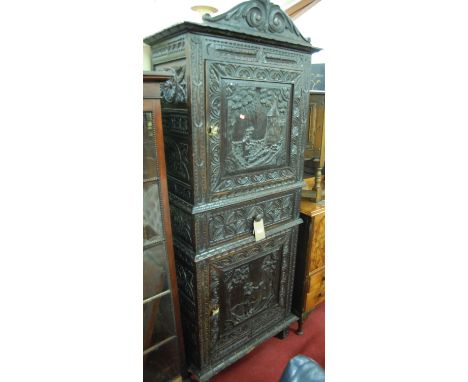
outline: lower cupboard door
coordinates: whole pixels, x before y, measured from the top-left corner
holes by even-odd
[[[292,240],[297,234],[297,227],[291,229],[254,243],[209,258],[210,312],[210,354],[213,361],[223,358],[257,336],[267,331],[284,319],[289,314],[291,279],[292,281],[291,257],[296,245],[292,245]]]

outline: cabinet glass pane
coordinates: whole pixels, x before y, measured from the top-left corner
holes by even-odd
[[[152,182],[144,183],[143,188],[144,193],[143,198],[144,207],[143,214],[143,224],[144,244],[156,241],[160,241],[164,239],[163,232],[161,212],[159,189],[158,183],[156,181]]]
[[[168,281],[168,272],[167,257],[165,249],[165,244],[161,243],[153,247],[144,250],[143,279],[144,284],[143,293],[143,298],[147,299],[164,291],[169,288]]]
[[[176,336],[175,326],[175,322],[172,304],[172,297],[170,293],[144,304],[143,305],[143,325],[144,350],[172,336]]]
[[[179,375],[180,363],[180,358],[176,338],[175,338],[158,348],[143,356],[144,360],[143,381],[146,382],[167,382],[172,380]]]
[[[155,141],[155,131],[153,121],[154,121],[152,112],[143,112],[143,135],[144,167],[143,165],[144,173],[144,179],[148,179],[156,177],[157,171],[157,165]]]

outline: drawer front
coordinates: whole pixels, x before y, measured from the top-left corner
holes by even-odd
[[[210,345],[210,357],[214,360],[220,359],[268,329],[282,320],[290,312],[290,295],[292,276],[292,265],[295,237],[297,237],[297,226],[256,243],[245,245],[235,250],[216,255],[208,260],[209,282],[209,313],[210,327],[208,340]]]
[[[310,244],[309,269],[309,273],[311,273],[317,269],[321,268],[325,266],[325,213],[318,215],[316,215],[313,219],[311,230]]]
[[[253,222],[258,217],[263,218],[265,228],[271,228],[291,221],[297,218],[297,207],[300,191],[296,190],[290,192],[264,198],[255,199],[251,202],[246,202],[209,212],[206,217],[208,228],[208,247],[212,247],[233,240],[237,241],[250,236],[253,237]]]
[[[306,295],[306,302],[305,311],[309,311],[311,310],[325,299],[325,269],[320,270],[309,277],[309,286],[308,291]]]

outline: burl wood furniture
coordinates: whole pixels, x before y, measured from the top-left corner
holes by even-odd
[[[299,229],[299,235],[297,252],[292,305],[292,310],[296,315],[300,317],[297,335],[303,334],[303,324],[304,320],[313,309],[325,299],[325,205],[321,203],[317,204],[303,197],[300,204],[300,215],[304,222]]]
[[[144,74],[143,127],[143,273],[143,350],[144,382],[163,382],[179,380],[184,371],[184,351],[176,280],[169,207],[161,114],[160,95],[159,85],[163,81],[168,80],[169,76],[156,73]]]
[[[322,184],[322,171],[325,161],[325,91],[311,90],[309,96],[309,121],[307,135],[307,141],[305,149],[304,159],[306,160],[305,168],[305,172],[312,173],[315,177],[315,184],[313,188],[313,193],[309,196],[313,201],[318,202],[324,198]]]
[[[286,14],[277,6],[266,0],[253,0],[238,5],[228,12],[215,17],[205,15],[203,24],[181,23],[147,38],[143,41],[152,47],[152,70],[165,70],[174,76],[162,88],[162,109],[174,247],[187,361],[191,372],[201,380],[205,381],[252,350],[256,345],[280,332],[284,335],[290,323],[298,319],[291,312],[291,299],[298,226],[301,222],[298,209],[302,184],[304,143],[308,118],[309,70],[312,52],[317,51],[299,32]]]

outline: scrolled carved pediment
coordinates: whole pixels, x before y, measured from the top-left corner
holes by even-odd
[[[204,24],[232,30],[261,36],[296,43],[310,47],[310,40],[303,37],[287,14],[277,5],[272,3],[268,0],[251,0],[239,4],[230,10],[220,15],[213,17],[207,13],[203,17]]]

